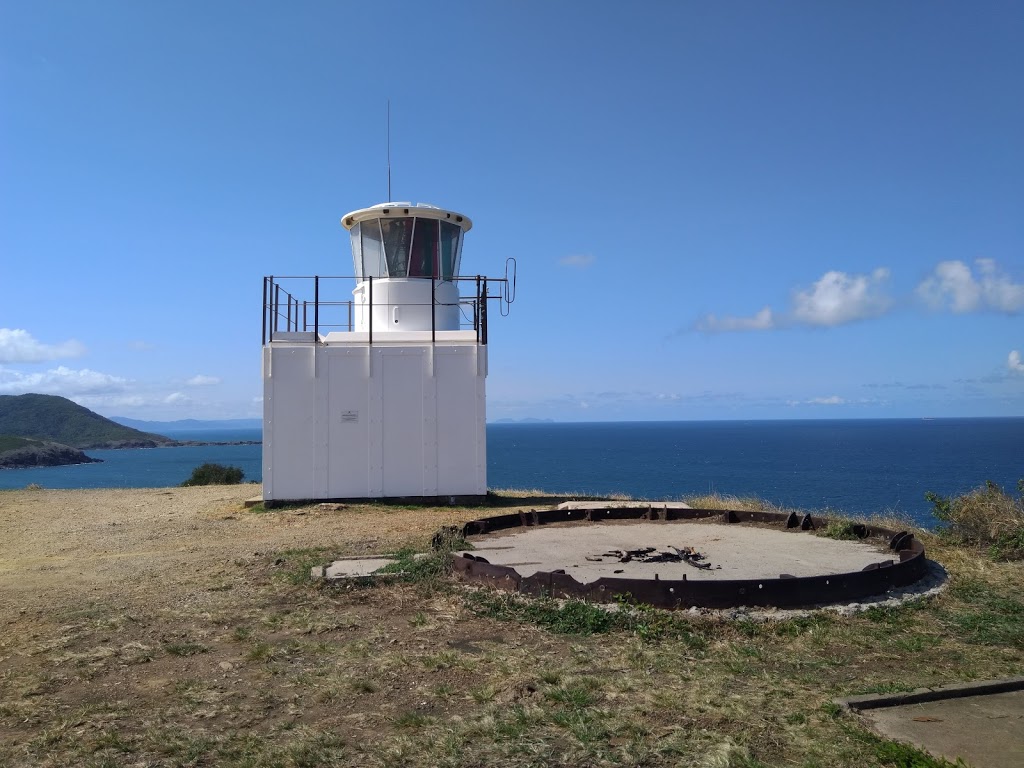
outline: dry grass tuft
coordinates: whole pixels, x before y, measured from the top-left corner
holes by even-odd
[[[935,516],[941,521],[940,535],[954,544],[988,550],[989,555],[995,560],[1024,560],[1024,479],[1017,485],[1021,495],[1015,498],[991,481],[967,494],[951,498],[929,492],[926,496],[933,504]]]
[[[713,509],[763,512],[787,512],[791,510],[757,497],[739,497],[715,492],[704,495],[687,497],[683,498],[684,502],[697,509]]]

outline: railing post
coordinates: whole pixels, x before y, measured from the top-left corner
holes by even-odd
[[[431,338],[432,344],[436,344],[436,323],[435,316],[436,308],[435,285],[435,279],[432,275],[431,280],[431,303],[430,307],[431,319]]]
[[[314,342],[319,342],[319,276],[314,276],[314,333],[315,335]]]
[[[481,306],[480,310],[481,314],[481,343],[486,346],[488,342],[487,311],[487,278],[484,276],[482,284]]]
[[[476,297],[473,305],[474,317],[474,329],[476,333],[478,344],[480,340],[479,303],[480,305],[480,276],[476,275]]]
[[[372,345],[373,322],[373,276],[368,276],[368,301],[369,311],[368,334],[368,341],[369,345]]]
[[[265,345],[267,341],[267,313],[268,309],[267,305],[268,297],[268,277],[265,276],[263,280],[263,293],[262,316],[262,339],[261,344]]]
[[[273,332],[277,332],[279,323],[279,310],[280,288],[280,284],[274,284],[274,294],[273,307],[274,309],[272,326]]]

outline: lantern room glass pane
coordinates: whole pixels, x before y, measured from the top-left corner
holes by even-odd
[[[362,268],[357,267],[357,272],[361,272],[361,277],[382,277],[386,276],[384,261],[384,253],[380,227],[377,219],[370,219],[360,223],[359,227],[362,252]],[[355,240],[353,236],[353,249]]]
[[[350,229],[350,242],[353,261],[354,276],[361,280],[363,276],[360,235],[361,224],[357,223]]]
[[[387,263],[387,276],[393,278],[403,278],[408,277],[410,247],[413,225],[413,217],[402,217],[404,218],[380,219],[380,225],[383,236],[385,258]]]
[[[409,277],[437,277],[437,271],[439,244],[438,220],[416,217],[411,256],[409,264]]]
[[[441,257],[440,261],[441,269],[440,276],[442,280],[449,281],[458,276],[458,263],[459,249],[462,230],[458,225],[448,222],[440,221],[440,245]]]

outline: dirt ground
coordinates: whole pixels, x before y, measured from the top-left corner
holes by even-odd
[[[340,510],[318,506],[267,512],[245,510],[242,502],[261,493],[257,485],[134,490],[30,490],[0,493],[0,765],[282,765],[359,764],[405,764],[403,742],[380,736],[426,724],[436,711],[451,717],[474,707],[472,668],[489,647],[513,658],[525,654],[517,635],[537,635],[529,656],[539,662],[548,643],[537,629],[494,632],[491,624],[463,615],[456,601],[399,584],[372,591],[319,590],[308,581],[309,566],[338,556],[391,552],[408,545],[425,548],[436,529],[480,516],[482,510],[352,506]],[[414,662],[419,674],[402,674]]]
[[[206,587],[210,579],[245,575],[237,570],[244,564],[256,565],[266,552],[287,549],[334,547],[339,555],[389,551],[419,536],[428,538],[440,526],[470,519],[480,514],[454,509],[389,508],[386,515],[371,507],[352,506],[344,511],[323,511],[316,505],[300,510],[255,514],[242,509],[244,500],[260,496],[260,485],[151,489],[45,490],[0,492],[0,587],[6,599],[0,609],[0,619],[9,619],[10,610],[21,616],[81,604],[99,596],[124,606],[150,606],[159,601],[195,599],[194,589]]]
[[[339,556],[381,554],[409,546],[424,549],[437,528],[496,512],[488,509],[351,506],[341,510],[316,506],[263,512],[242,506],[260,490],[253,485],[139,490],[0,491],[0,766],[411,766],[628,765],[632,766],[899,765],[900,754],[832,706],[834,697],[965,679],[984,679],[1024,671],[1022,569],[950,553],[947,561],[956,585],[930,605],[845,619],[819,615],[758,625],[652,612],[624,630],[590,634],[595,609],[567,606],[545,614],[454,585],[447,580],[342,588],[310,582],[309,567]],[[553,499],[508,500],[528,508]]]

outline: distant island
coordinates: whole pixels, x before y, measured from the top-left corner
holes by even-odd
[[[494,423],[499,424],[507,424],[511,423],[520,424],[538,424],[542,423],[544,424],[555,423],[554,419],[546,418],[534,418],[530,417],[521,419],[506,418],[497,419]]]

